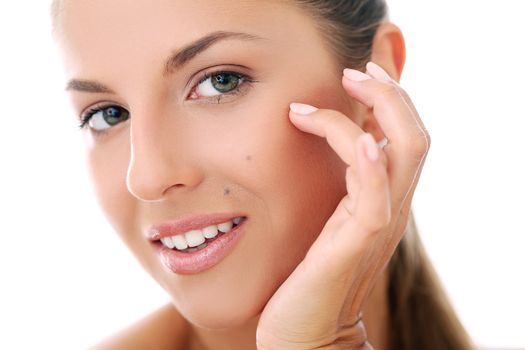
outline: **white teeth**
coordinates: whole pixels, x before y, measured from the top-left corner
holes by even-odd
[[[192,230],[185,233],[169,237],[165,237],[161,238],[162,244],[170,249],[175,248],[179,250],[184,250],[190,247],[191,248],[196,247],[204,243],[207,239],[211,239],[217,236],[219,232],[226,233],[232,229],[234,224],[237,225],[243,222],[245,218],[243,217],[237,217],[232,220],[216,225],[211,225],[200,230]]]
[[[200,230],[192,230],[184,234],[185,237],[189,247],[195,247],[205,242],[205,238],[202,231]]]
[[[203,234],[205,238],[214,238],[218,233],[218,229],[216,225],[212,225],[203,229]]]
[[[219,231],[225,233],[231,230],[233,226],[233,222],[231,221],[227,221],[229,222],[222,223],[217,225]]]
[[[172,236],[171,238],[175,247],[179,250],[182,250],[188,248],[188,244],[185,237],[182,235],[175,235],[177,236]]]
[[[161,238],[161,242],[170,249],[174,249],[172,248],[175,247],[175,246],[171,238],[172,237],[163,237],[165,238]]]

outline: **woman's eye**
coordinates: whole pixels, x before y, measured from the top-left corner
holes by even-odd
[[[108,106],[104,107],[98,107],[87,112],[85,116],[82,117],[82,121],[80,127],[83,128],[86,124],[92,129],[96,131],[101,131],[109,128],[125,120],[129,119],[129,112],[123,108],[118,106]]]
[[[189,98],[209,97],[232,93],[236,91],[245,80],[249,80],[244,75],[232,72],[219,72],[207,76],[198,83]]]
[[[196,99],[199,97],[209,97],[227,95],[232,95],[238,92],[241,85],[245,82],[255,82],[245,75],[234,72],[218,72],[210,75],[206,75],[195,87],[190,96],[191,99]],[[94,132],[101,132],[114,126],[119,123],[127,120],[130,116],[127,110],[119,106],[105,106],[93,108],[86,112],[81,118],[80,128],[84,128],[87,124]]]

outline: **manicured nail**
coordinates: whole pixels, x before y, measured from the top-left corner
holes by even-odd
[[[344,76],[348,79],[354,81],[362,81],[371,79],[372,78],[368,75],[360,71],[348,68],[345,68],[343,71]]]
[[[297,103],[290,103],[290,108],[294,113],[302,115],[307,115],[312,113],[318,110],[319,109],[315,107],[307,104]]]
[[[367,133],[365,137],[365,145],[366,155],[370,161],[374,162],[375,161],[379,158],[378,147],[376,142],[373,136],[369,133]]]
[[[371,75],[377,79],[386,81],[388,82],[392,82],[393,80],[390,76],[383,68],[371,61],[369,62],[368,62],[366,66],[367,70],[370,74]]]

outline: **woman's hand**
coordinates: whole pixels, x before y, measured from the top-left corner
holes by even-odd
[[[404,91],[382,68],[371,62],[367,66],[367,74],[354,70],[345,70],[343,85],[348,94],[371,109],[389,143],[384,149],[379,148],[371,135],[366,133],[346,116],[334,110],[322,110],[303,105],[292,105],[291,120],[300,130],[326,138],[329,144],[348,166],[346,176],[347,192],[302,261],[272,297],[261,314],[257,330],[257,345],[259,349],[371,349],[361,317],[362,307],[375,282],[388,263],[402,237],[406,227],[412,199],[430,144],[430,138],[409,97]]]

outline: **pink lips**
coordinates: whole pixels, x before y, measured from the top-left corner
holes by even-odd
[[[178,251],[177,249],[170,249],[159,242],[162,237],[168,237],[183,233],[195,229],[200,229],[212,225],[216,225],[233,219],[237,217],[246,217],[246,215],[240,214],[188,215],[174,221],[170,221],[150,226],[146,232],[148,239],[155,242],[154,244],[162,264],[171,271],[178,274],[195,274],[208,269],[222,261],[233,249],[245,230],[247,219],[244,220],[230,231],[224,234],[220,234],[212,240],[208,242],[206,247],[190,253]]]
[[[237,217],[245,217],[246,215],[239,213],[229,214],[223,213],[218,214],[200,215],[192,214],[183,216],[176,220],[163,222],[163,223],[151,225],[146,232],[148,239],[153,240],[159,240],[160,238],[173,236],[179,234],[195,229],[200,229],[212,225],[216,225],[233,219]]]

